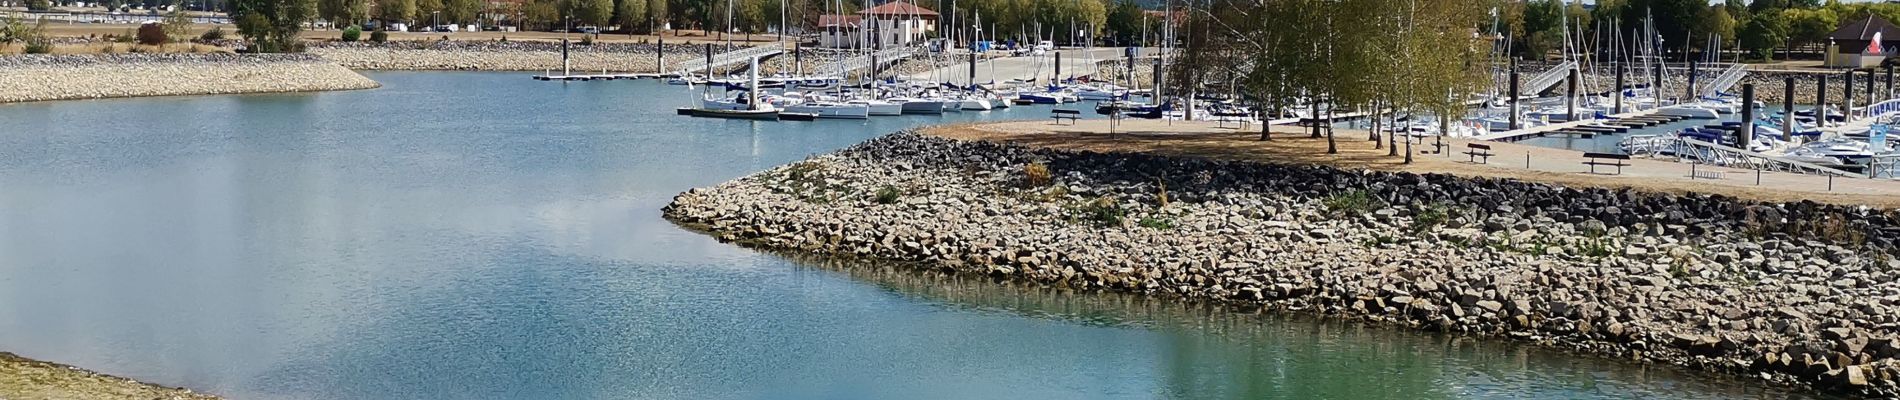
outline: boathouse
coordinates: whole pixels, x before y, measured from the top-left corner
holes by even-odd
[[[1879,66],[1892,51],[1900,50],[1900,28],[1886,19],[1870,14],[1863,17],[1849,20],[1829,35],[1825,66],[1833,68],[1861,68]]]
[[[820,32],[819,46],[829,48],[881,48],[909,45],[919,43],[927,39],[929,34],[937,29],[939,13],[903,0],[897,0],[862,10],[853,15],[822,15],[817,28]]]

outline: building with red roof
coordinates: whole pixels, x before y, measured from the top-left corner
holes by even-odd
[[[904,0],[896,0],[862,10],[853,15],[822,15],[817,28],[820,32],[820,46],[835,48],[880,48],[909,45],[923,41],[937,28],[939,13]]]

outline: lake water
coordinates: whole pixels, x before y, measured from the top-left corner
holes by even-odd
[[[725,245],[665,222],[658,211],[676,193],[836,149],[907,126],[954,120],[1046,117],[1046,108],[859,121],[757,122],[690,119],[671,112],[691,99],[687,89],[646,81],[556,83],[531,81],[522,73],[369,73],[387,86],[378,90],[312,94],[184,97],[0,105],[0,350],[143,380],[246,399],[647,398],[980,399],[1218,398],[1787,398],[1790,394],[1759,385],[1485,340],[1252,315],[1118,295],[1081,294],[873,265],[825,265]]]

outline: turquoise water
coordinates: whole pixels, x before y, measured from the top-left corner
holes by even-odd
[[[0,350],[143,380],[247,399],[640,398],[725,399],[1180,398],[1787,398],[1790,394],[1748,383],[1495,342],[1323,322],[1263,317],[1125,296],[1075,293],[871,265],[829,265],[736,248],[661,220],[659,210],[676,193],[842,147],[907,126],[957,120],[1046,117],[1046,108],[860,121],[760,122],[691,119],[671,114],[691,99],[686,89],[645,81],[557,83],[531,81],[522,73],[369,73],[387,86],[377,90],[312,94],[157,98],[0,105]]]

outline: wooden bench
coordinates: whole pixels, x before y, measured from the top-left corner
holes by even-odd
[[[1466,147],[1469,149],[1463,153],[1468,156],[1468,162],[1481,162],[1478,160],[1482,159],[1481,163],[1488,164],[1488,158],[1495,154],[1491,152],[1492,148],[1487,144],[1473,143],[1468,143]]]
[[[1074,125],[1079,118],[1080,114],[1080,110],[1060,109],[1053,109],[1051,117],[1059,124],[1064,119],[1069,120],[1069,125]]]
[[[1707,179],[1718,180],[1723,178],[1724,173],[1720,171],[1708,171],[1705,170],[1701,171],[1693,171],[1691,175],[1692,179]]]
[[[1623,167],[1630,166],[1625,161],[1630,159],[1629,155],[1601,153],[1584,153],[1584,156],[1587,160],[1582,163],[1590,166],[1590,173],[1595,174],[1595,167],[1600,166],[1613,166],[1617,167],[1616,174],[1620,175]]]

